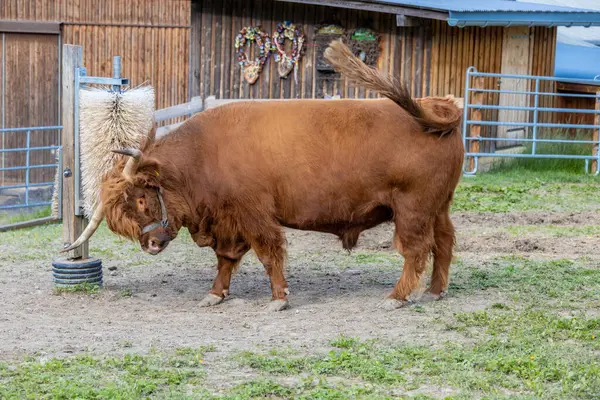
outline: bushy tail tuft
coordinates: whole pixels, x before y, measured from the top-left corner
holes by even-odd
[[[350,80],[361,86],[378,92],[382,95],[389,98],[414,117],[422,126],[425,131],[434,133],[443,134],[450,132],[460,124],[461,112],[452,99],[448,98],[436,99],[436,104],[431,104],[431,100],[427,102],[428,107],[424,107],[412,98],[407,87],[401,84],[391,76],[383,73],[377,69],[369,67],[353,54],[349,48],[340,40],[335,40],[330,43],[324,54],[327,61],[338,72]]]

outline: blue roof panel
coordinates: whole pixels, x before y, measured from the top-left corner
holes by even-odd
[[[593,79],[597,77],[600,79],[600,47],[586,47],[561,43],[557,43],[556,49],[555,70],[554,75],[561,78],[584,79]]]
[[[462,12],[558,12],[571,12],[575,13],[588,12],[596,12],[598,11],[581,8],[574,8],[562,6],[523,2],[519,2],[512,0],[488,0],[484,1],[480,0],[376,0],[375,2],[379,3],[430,9],[445,11]]]
[[[600,26],[600,11],[582,8],[575,8],[558,5],[553,5],[506,0],[376,0],[365,0],[374,3],[393,5],[418,9],[434,10],[448,13],[448,24],[454,26],[507,26],[516,25],[539,26]]]

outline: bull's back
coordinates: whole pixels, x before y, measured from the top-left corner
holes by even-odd
[[[458,134],[441,137],[423,133],[417,123],[403,110],[390,100],[311,100],[237,103],[204,112],[200,123],[207,134],[205,146],[214,150],[215,154],[210,155],[216,174],[214,179],[228,182],[227,190],[267,194],[272,196],[276,210],[282,221],[291,226],[301,226],[318,221],[325,224],[369,214],[374,208],[390,206],[392,190],[427,185],[432,179],[439,182],[455,180],[456,170],[460,170],[462,142]]]

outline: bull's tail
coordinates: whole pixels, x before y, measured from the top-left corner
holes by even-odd
[[[330,43],[324,54],[327,61],[338,72],[350,80],[361,86],[378,92],[382,95],[389,98],[414,117],[421,125],[425,131],[442,135],[456,129],[460,123],[461,115],[460,110],[451,98],[441,98],[433,104],[428,100],[426,109],[411,97],[408,88],[397,81],[391,76],[383,73],[377,69],[369,67],[353,54],[349,48],[339,39]]]

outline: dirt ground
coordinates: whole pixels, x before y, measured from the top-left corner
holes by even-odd
[[[146,352],[153,347],[161,349],[215,344],[216,354],[247,349],[282,347],[316,350],[340,334],[369,338],[382,338],[400,341],[425,342],[432,339],[429,313],[438,310],[473,311],[499,300],[492,290],[480,295],[458,298],[450,291],[448,297],[420,313],[410,306],[391,312],[380,309],[379,305],[400,275],[402,259],[390,248],[393,229],[392,225],[383,225],[361,235],[358,248],[351,254],[344,251],[335,236],[309,232],[287,231],[289,260],[287,276],[290,287],[290,309],[277,313],[267,312],[266,306],[270,298],[269,284],[262,267],[251,253],[245,258],[238,275],[233,278],[231,295],[223,304],[210,308],[199,308],[198,304],[210,287],[215,274],[215,258],[210,250],[196,248],[188,237],[177,238],[163,254],[154,257],[141,253],[135,244],[121,241],[106,230],[98,235],[91,253],[104,261],[104,288],[97,294],[54,294],[51,278],[51,261],[58,256],[60,226],[42,228],[50,231],[29,230],[27,240],[2,247],[9,252],[0,255],[0,359],[19,357],[25,354],[60,355],[84,352],[101,353]],[[597,250],[597,235],[556,235],[544,228],[550,227],[568,232],[585,226],[600,225],[600,216],[596,213],[527,213],[498,214],[476,213],[454,213],[453,217],[458,233],[456,258],[465,263],[476,263],[503,254],[522,254],[537,258],[575,258],[585,256],[600,259]],[[43,256],[15,256],[31,251],[32,243]],[[525,233],[511,234],[510,226],[521,226]]]

